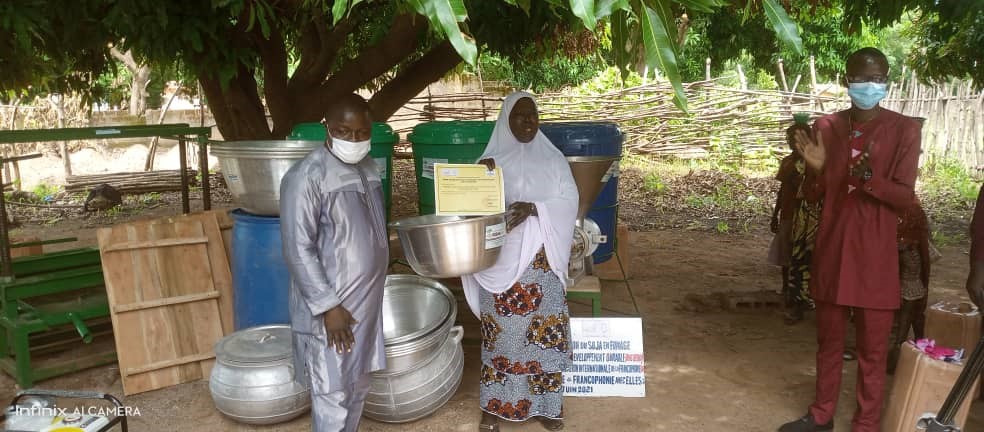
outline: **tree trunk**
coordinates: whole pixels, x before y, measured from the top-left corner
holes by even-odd
[[[130,72],[132,77],[131,82],[131,90],[129,108],[129,113],[134,116],[143,116],[146,110],[146,101],[148,93],[146,88],[150,80],[151,68],[145,64],[138,64],[135,60],[131,51],[121,52],[115,47],[111,47],[110,52],[112,56],[124,64],[124,65]]]
[[[269,124],[266,118],[265,110],[258,93],[257,86],[251,70],[241,66],[239,73],[223,86],[218,75],[214,73],[200,75],[199,79],[217,125],[223,139],[227,141],[240,140],[258,140],[273,139]]]
[[[150,79],[151,70],[149,66],[145,65],[141,65],[136,71],[132,71],[131,90],[129,109],[129,113],[134,116],[143,116],[147,108],[147,99],[149,95],[147,89]]]

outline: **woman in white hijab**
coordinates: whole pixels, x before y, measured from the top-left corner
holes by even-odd
[[[497,263],[492,268],[461,278],[469,306],[482,323],[482,365],[480,392],[480,407],[483,412],[479,430],[497,432],[499,419],[521,422],[536,417],[549,431],[562,429],[563,372],[570,368],[572,352],[565,289],[578,203],[578,192],[566,158],[539,130],[538,112],[532,95],[517,91],[506,98],[491,138],[480,163],[501,168],[504,176],[505,196],[508,206],[507,235]]]

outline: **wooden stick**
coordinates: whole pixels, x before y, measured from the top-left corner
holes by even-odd
[[[209,360],[215,357],[214,353],[209,352],[209,353],[198,354],[186,356],[175,359],[157,362],[134,368],[127,368],[122,372],[127,376],[131,376],[145,373],[176,366]]]
[[[207,237],[190,237],[186,238],[168,239],[131,242],[112,244],[103,249],[103,253],[107,253],[121,251],[126,251],[139,249],[156,248],[201,244],[205,244],[209,241]]]
[[[220,296],[218,291],[211,291],[204,293],[164,298],[162,299],[126,304],[115,305],[113,309],[117,314],[121,313],[144,310],[154,308],[174,305],[216,299]]]

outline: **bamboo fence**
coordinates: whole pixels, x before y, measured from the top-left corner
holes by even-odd
[[[686,157],[703,157],[715,152],[743,155],[767,152],[783,153],[788,150],[784,133],[795,112],[806,112],[816,117],[850,107],[845,90],[836,85],[818,85],[814,79],[803,86],[798,76],[792,89],[806,87],[806,92],[775,90],[750,90],[742,77],[740,87],[721,86],[719,79],[684,84],[689,103],[685,114],[672,103],[672,88],[666,83],[658,82],[601,94],[548,93],[536,96],[542,121],[615,121],[626,135],[625,148],[638,154]],[[924,118],[922,150],[924,160],[933,157],[946,157],[961,161],[968,168],[978,170],[984,165],[984,92],[974,90],[970,82],[959,81],[937,85],[921,84],[915,75],[903,73],[905,79],[891,85],[883,106],[910,116]],[[403,137],[419,122],[438,120],[495,120],[501,105],[501,95],[473,92],[419,97],[412,100],[389,120]]]
[[[818,85],[814,73],[806,83],[798,75],[790,87],[782,72],[780,90],[749,90],[743,71],[738,68],[738,87],[722,85],[722,77],[683,85],[689,101],[687,114],[671,103],[672,89],[666,82],[655,82],[601,94],[577,94],[571,91],[537,95],[542,121],[616,121],[626,134],[625,149],[639,154],[687,157],[703,157],[719,152],[742,156],[759,153],[787,151],[783,130],[791,123],[793,112],[808,112],[815,117],[849,107],[849,98],[840,86],[832,84]],[[914,73],[902,71],[904,79],[892,84],[883,106],[910,116],[925,118],[922,147],[924,160],[933,157],[946,157],[961,161],[967,168],[980,169],[984,163],[984,92],[975,90],[970,82],[958,81],[936,85],[921,84]],[[501,83],[485,82],[479,87],[480,91],[433,95],[429,93],[411,100],[387,121],[405,139],[397,153],[411,151],[405,138],[417,123],[438,120],[495,120],[508,87]],[[28,104],[0,105],[0,127],[5,129],[53,127],[55,113],[43,99],[34,105]],[[40,145],[26,144],[1,150],[8,155],[24,154],[40,150]],[[69,126],[85,126],[82,113],[70,113]]]

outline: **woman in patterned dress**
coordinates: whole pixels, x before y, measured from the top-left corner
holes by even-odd
[[[471,310],[481,320],[483,341],[481,350],[482,366],[480,385],[481,431],[497,432],[499,419],[518,422],[536,418],[548,430],[562,429],[563,373],[572,365],[568,309],[565,297],[566,279],[578,202],[578,192],[566,158],[539,130],[538,114],[532,95],[518,91],[506,98],[488,146],[480,161],[491,168],[498,167],[503,171],[506,201],[508,205],[507,234],[497,262],[491,268],[462,278],[464,290]]]
[[[812,174],[807,171],[805,162],[800,156],[792,163],[795,168],[796,182],[794,211],[792,217],[791,233],[792,247],[789,263],[788,275],[785,279],[785,287],[784,291],[787,309],[784,318],[785,323],[790,325],[803,321],[805,311],[814,309],[814,304],[809,291],[810,269],[816,234],[818,230],[822,204],[821,197],[810,194],[804,186],[814,182]],[[798,125],[794,125],[787,130],[787,139],[791,142]]]

